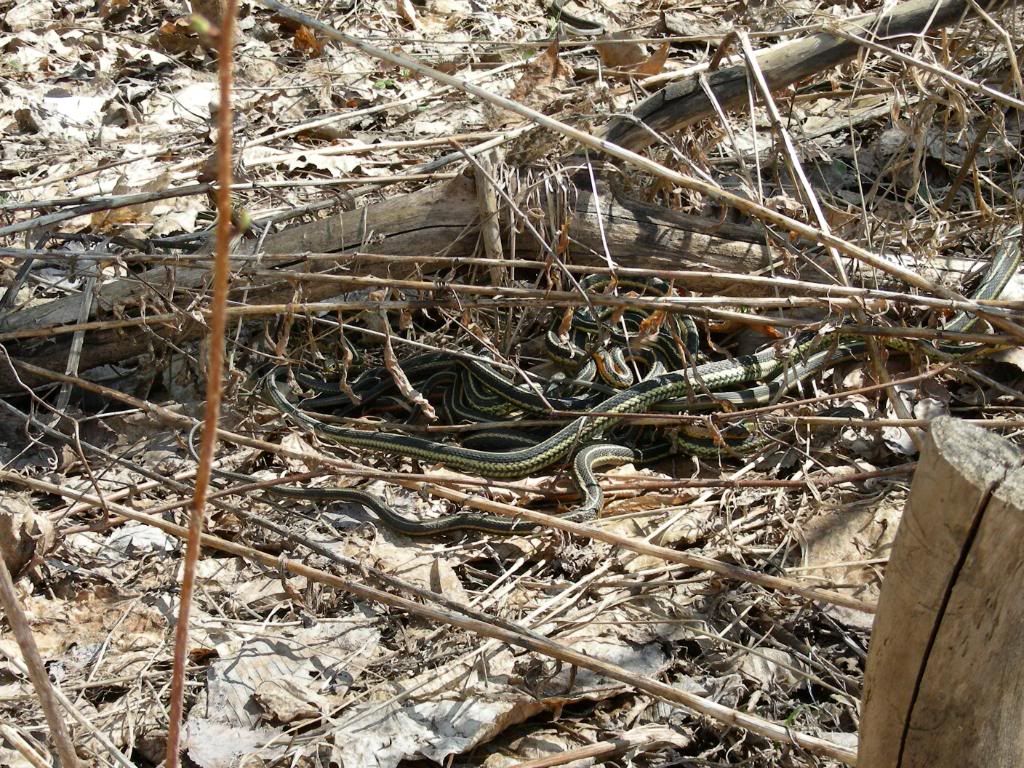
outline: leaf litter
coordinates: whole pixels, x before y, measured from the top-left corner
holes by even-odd
[[[584,764],[833,765],[832,760],[697,715],[591,671],[325,588],[315,580],[208,550],[200,563],[198,604],[193,613],[185,752],[194,765],[507,765],[542,757]],[[360,508],[278,500],[253,492],[224,496],[212,505],[208,531],[260,551],[291,558],[304,539],[320,548],[307,557],[315,566],[372,580],[379,571],[430,594],[533,629],[593,658],[853,749],[871,617],[863,612],[806,601],[599,542],[544,533],[502,539],[471,535],[424,540],[396,535]],[[0,180],[6,223],[23,222],[94,195],[117,196],[195,183],[211,158],[216,87],[215,55],[176,3],[55,4],[46,0],[15,0],[3,8]],[[81,757],[98,764],[117,748],[136,765],[158,765],[167,728],[166,689],[180,575],[180,540],[165,532],[61,497],[0,487],[3,554],[51,676],[92,727],[73,724]],[[839,485],[831,480],[893,467],[917,454],[909,428],[866,425],[813,434],[794,428],[796,440],[749,461],[676,461],[608,471],[607,530],[875,599],[906,494],[906,475]],[[243,3],[236,59],[236,163],[251,187],[240,192],[255,219],[315,208],[351,185],[348,178],[400,177],[359,193],[365,203],[400,195],[431,181],[400,179],[404,171],[438,156],[426,139],[495,134],[520,118],[446,91],[431,80],[320,39],[309,27],[293,28],[253,3]],[[975,240],[953,214],[1006,204],[1019,188],[1019,120],[1013,110],[985,110],[955,91],[943,123],[934,117],[935,84],[874,55],[856,73],[838,67],[788,103],[806,172],[829,191],[828,217],[846,229],[863,218],[907,246],[899,256],[924,268],[933,257],[974,252]],[[813,19],[809,6],[690,5],[657,13],[625,3],[572,3],[565,11],[612,32],[598,39],[549,40],[560,23],[549,4],[371,3],[326,9],[330,21],[352,33],[394,45],[470,79],[495,68],[487,86],[544,112],[594,127],[612,113],[630,112],[657,80],[706,63],[714,52],[690,39],[721,42],[734,24],[749,25],[772,44],[786,27]],[[288,313],[234,327],[228,426],[241,432],[275,436],[292,458],[276,463],[253,453],[240,468],[257,481],[323,469],[308,457],[325,448],[288,431],[249,395],[259,347],[322,360],[343,331],[371,344],[373,330],[441,349],[463,349],[469,336],[502,353],[530,353],[546,319],[525,303],[520,314],[439,303],[411,321],[379,313]],[[81,398],[67,407],[79,441],[60,446],[37,427],[53,416],[21,390],[6,400],[35,418],[33,432],[2,427],[4,466],[144,511],[186,497],[194,467],[179,435],[144,415]],[[20,259],[0,255],[1,287],[16,286],[6,310],[22,310],[83,291],[85,256],[101,252],[100,286],[141,278],[140,265],[183,269],[214,220],[206,194],[196,193],[77,216],[4,245],[55,250],[15,286]],[[897,385],[893,390],[916,419],[947,413],[1013,414],[1020,404],[1020,350],[1009,349],[985,379],[966,374]],[[84,374],[197,416],[205,375],[201,345],[185,338],[138,361],[112,360]],[[737,183],[777,155],[771,119],[760,108],[731,135],[717,122],[684,130],[680,163]],[[13,639],[0,624],[0,712],[12,731],[0,731],[0,762],[23,765],[25,746],[46,754],[46,729],[27,682],[5,658],[20,656]],[[543,213],[565,183],[557,168],[565,143],[536,132],[508,150],[509,158],[541,160],[533,189],[503,210],[518,238],[536,225],[558,244],[562,232]],[[370,487],[411,517],[449,514],[452,504],[393,485],[413,470],[456,484],[461,476],[439,468],[345,453],[385,476]],[[569,489],[561,476],[464,487],[514,504],[563,500]],[[685,212],[725,215],[697,197],[639,176],[620,180],[625,189]],[[834,401],[864,421],[902,418],[901,409],[864,392]],[[409,302],[427,293],[383,282],[375,292],[326,294],[344,299]],[[173,308],[176,290],[200,307],[203,290],[173,282],[142,314]],[[873,385],[871,370],[851,366],[833,380],[843,392]],[[957,59],[978,80],[1008,64],[999,47],[986,64]],[[803,208],[792,190],[758,169],[786,212]],[[485,277],[453,267],[433,278],[440,298],[447,279],[469,284]],[[270,517],[295,537],[290,541],[256,523],[253,513]],[[533,289],[533,278],[508,272],[506,288]],[[721,482],[718,487],[671,487],[690,477]],[[799,481],[790,486],[739,485],[743,480]],[[390,339],[371,353],[393,365]],[[635,40],[668,34],[687,38],[673,44]],[[969,158],[972,174],[957,184],[952,175]],[[289,300],[304,301],[303,283],[295,281]],[[946,264],[957,281],[972,265]],[[346,487],[358,473],[331,479]],[[914,362],[892,375],[917,373]]]

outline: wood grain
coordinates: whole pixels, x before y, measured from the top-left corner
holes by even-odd
[[[1007,441],[980,428],[949,417],[939,417],[932,424],[888,566],[872,635],[860,732],[859,765],[874,768],[1016,766],[1024,761],[1021,699],[1024,676],[1024,475],[1022,452]]]

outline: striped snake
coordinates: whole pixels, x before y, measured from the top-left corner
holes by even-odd
[[[838,330],[827,334],[808,333],[799,337],[788,349],[771,348],[733,359],[686,365],[684,352],[681,368],[659,372],[605,397],[561,400],[556,405],[588,411],[549,436],[509,450],[483,450],[392,432],[356,429],[323,422],[291,402],[282,385],[287,367],[275,366],[262,378],[261,391],[271,404],[293,422],[340,446],[356,447],[428,461],[489,478],[520,478],[539,472],[573,455],[572,473],[583,500],[566,515],[571,520],[591,520],[601,509],[603,496],[594,473],[595,467],[646,461],[665,451],[663,446],[645,450],[604,440],[607,434],[627,415],[645,412],[658,405],[678,400],[683,408],[699,403],[743,409],[770,403],[816,373],[861,354],[865,342]],[[273,493],[309,499],[357,502],[373,510],[385,525],[409,536],[425,536],[470,529],[503,535],[530,531],[534,525],[508,518],[469,513],[419,521],[401,515],[372,494],[354,489],[318,489],[275,487]],[[476,382],[470,394],[469,418],[478,416],[474,403],[485,412],[492,407],[547,414],[552,402],[528,387],[520,387],[482,361],[439,355],[423,355],[413,359],[412,367],[424,374],[450,376],[454,367],[463,367],[463,380]],[[973,299],[998,298],[1021,264],[1021,227],[1015,227],[1005,235]],[[707,456],[721,449],[713,441],[678,435],[674,448],[680,452]],[[950,359],[974,352],[975,348],[923,342],[917,345],[928,355]],[[960,312],[943,330],[963,332],[974,326],[975,317]],[[738,450],[757,449],[765,440],[757,437],[737,446]],[[248,482],[248,476],[218,470],[218,474]],[[550,338],[548,343],[569,348],[567,341]],[[383,375],[377,389],[383,392],[390,386]],[[582,315],[577,319],[584,325],[593,321]],[[312,379],[299,377],[300,382],[312,386]],[[583,402],[588,403],[587,409],[573,408]]]

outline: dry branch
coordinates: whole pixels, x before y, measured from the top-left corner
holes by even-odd
[[[738,65],[714,72],[707,76],[708,91],[702,88],[699,78],[695,77],[665,87],[640,104],[630,117],[613,120],[601,133],[607,140],[636,151],[653,143],[659,134],[671,133],[715,114],[714,99],[725,109],[746,101],[748,91],[746,65]],[[772,91],[828,69],[854,57],[863,48],[859,42],[825,31],[809,37],[781,45],[758,56],[757,62]],[[969,0],[912,0],[875,16],[861,18],[846,25],[850,32],[863,32],[863,36],[892,45],[905,41],[906,36],[916,36],[956,23],[975,7]],[[1002,4],[1002,0],[988,0],[977,4],[983,8],[992,9]]]
[[[310,567],[299,561],[267,554],[255,549],[204,533],[202,537],[203,546],[256,562],[268,568],[280,569],[373,602],[391,606],[436,623],[454,626],[592,671],[687,708],[728,725],[745,729],[781,743],[795,744],[812,753],[853,765],[856,758],[851,751],[830,741],[793,730],[788,727],[724,705],[674,686],[637,674],[617,665],[581,653],[567,646],[518,628],[514,630],[420,603]],[[0,479],[79,501],[100,502],[97,497],[31,478],[0,470]],[[157,517],[117,504],[111,504],[110,508],[124,517],[145,523],[182,539],[187,535],[186,529]]]

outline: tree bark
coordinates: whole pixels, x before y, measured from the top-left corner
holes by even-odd
[[[887,570],[872,636],[865,686],[858,764],[878,768],[959,768],[966,766],[1017,766],[1024,763],[1024,727],[1021,705],[1024,694],[1024,454],[1015,446],[986,430],[949,417],[940,417],[933,422],[915,477]]]

